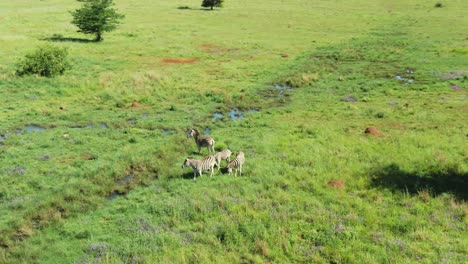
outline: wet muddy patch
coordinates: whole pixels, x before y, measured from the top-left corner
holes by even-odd
[[[294,91],[292,90],[294,89],[290,86],[286,85],[275,84],[273,85],[272,86],[272,87],[279,91],[278,96],[279,97],[283,96],[288,92]]]
[[[228,116],[230,120],[235,121],[244,119],[245,116],[259,112],[259,110],[257,109],[251,109],[243,110],[243,111],[237,108],[232,108],[225,114],[219,112],[215,112],[212,117],[212,121],[217,122],[215,121],[220,120],[224,122],[227,121],[223,118],[226,116]]]
[[[266,89],[260,91],[259,94],[265,99],[271,99],[282,100],[286,97],[290,95],[290,93],[295,90],[290,86],[288,85],[278,84],[274,84],[272,85],[271,85]]]
[[[46,128],[36,125],[27,125],[24,129],[24,131],[29,132],[44,131],[46,130]]]
[[[414,79],[413,75],[415,72],[415,70],[413,69],[407,69],[403,72],[405,73],[397,74],[394,78],[402,83],[406,84],[410,84],[414,83],[415,79]]]
[[[176,134],[176,130],[172,129],[165,128],[161,130],[163,135],[172,135]]]
[[[204,135],[211,135],[211,129],[208,127],[206,127],[204,131]]]

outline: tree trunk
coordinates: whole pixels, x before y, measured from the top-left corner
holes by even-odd
[[[211,10],[213,10],[213,6],[211,6]]]
[[[98,42],[103,40],[101,32],[97,32],[96,35],[96,39],[94,40]]]

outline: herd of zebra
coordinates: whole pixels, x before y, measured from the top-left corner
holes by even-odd
[[[211,171],[210,177],[214,176],[213,175],[214,167],[217,166],[220,171],[221,161],[223,160],[227,160],[227,170],[230,176],[234,169],[234,176],[237,176],[237,172],[239,171],[239,175],[242,176],[242,168],[245,161],[245,157],[242,151],[237,152],[235,159],[231,161],[230,158],[232,153],[231,150],[227,149],[217,152],[216,153],[214,147],[215,141],[212,137],[206,136],[201,136],[197,129],[191,128],[186,133],[187,138],[193,137],[198,148],[198,153],[201,153],[201,147],[207,147],[208,151],[208,156],[202,159],[196,159],[189,157],[184,160],[182,167],[183,168],[190,166],[194,172],[194,180],[196,179],[197,173],[201,176],[203,171]],[[211,156],[210,153],[214,153]]]

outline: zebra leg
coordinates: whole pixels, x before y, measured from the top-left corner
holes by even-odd
[[[196,180],[196,171],[194,171],[194,176],[193,180]]]
[[[241,164],[239,167],[240,176],[242,176],[242,169],[243,165]]]

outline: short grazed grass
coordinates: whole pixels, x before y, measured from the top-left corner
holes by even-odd
[[[446,1],[441,9],[419,1],[262,1],[227,1],[225,8],[211,12],[199,10],[200,1],[140,1],[138,5],[124,0],[116,0],[116,8],[127,16],[119,29],[105,35],[102,43],[89,42],[70,25],[68,11],[78,7],[79,3],[60,0],[41,2],[22,0],[0,4],[1,35],[0,96],[4,99],[0,111],[0,248],[0,263],[193,263],[465,263],[468,257],[466,200],[468,161],[466,114],[468,78],[466,32],[468,21],[463,11],[468,8],[464,1]],[[205,175],[193,182],[191,169],[180,169],[184,157],[197,156],[195,144],[183,134],[191,125],[204,131],[207,127],[220,148],[244,151],[247,159],[243,176],[235,178],[221,172],[212,178]],[[13,76],[14,64],[24,54],[45,41],[69,48],[73,68],[64,75],[53,79]],[[233,121],[229,116],[230,109],[242,110],[243,118]],[[363,133],[370,126],[379,131],[377,136]]]

